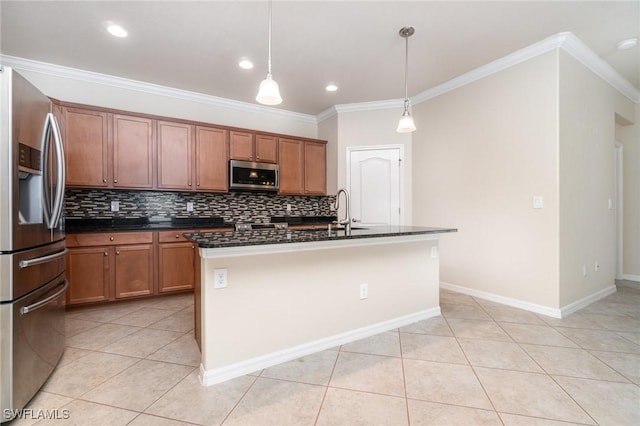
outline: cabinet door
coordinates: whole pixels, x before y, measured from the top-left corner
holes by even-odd
[[[93,247],[89,248],[70,248],[67,256],[66,265],[66,274],[70,285],[66,295],[66,300],[68,305],[105,301],[109,300],[110,276],[110,260],[113,256],[113,251],[108,247]]]
[[[321,143],[305,142],[304,164],[305,176],[305,193],[313,195],[326,195],[326,145]]]
[[[120,115],[113,115],[113,186],[127,188],[153,188],[153,165],[154,161],[153,142],[153,120],[139,117]]]
[[[274,136],[260,135],[256,135],[255,146],[256,161],[260,162],[277,163],[278,160],[277,155],[277,138]]]
[[[229,158],[228,149],[228,131],[214,128],[196,126],[195,163],[195,173],[196,189],[200,191],[219,191],[226,192],[228,189],[228,162]]]
[[[157,125],[157,163],[158,183],[157,187],[163,189],[174,189],[193,190],[193,185],[192,160],[193,154],[192,132],[193,127],[186,124],[159,121]]]
[[[139,245],[119,246],[115,247],[115,298],[123,298],[137,296],[148,295],[153,293],[153,245],[150,244],[146,245]]]
[[[66,161],[66,185],[68,186],[108,187],[110,183],[110,177],[108,173],[109,143],[109,114],[90,110],[71,108],[64,108],[64,118],[65,130],[64,137]]]
[[[280,172],[280,185],[279,194],[304,194],[304,142],[299,140],[285,139],[280,137],[278,145]]]
[[[231,159],[247,161],[254,161],[253,142],[253,133],[230,131],[230,157]]]
[[[159,268],[159,292],[162,293],[174,291],[194,289],[195,275],[195,247],[193,243],[169,243],[159,244]]]

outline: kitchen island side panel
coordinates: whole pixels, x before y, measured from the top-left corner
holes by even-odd
[[[344,247],[296,252],[202,259],[202,359],[201,374],[228,369],[257,360],[267,360],[270,354],[286,353],[287,349],[307,345],[353,331],[416,314],[431,312],[431,317],[439,312],[439,278],[437,253],[438,239],[434,238],[425,240],[356,247]],[[214,289],[214,269],[227,268],[228,287],[221,289]],[[368,284],[368,298],[360,300],[360,285]]]

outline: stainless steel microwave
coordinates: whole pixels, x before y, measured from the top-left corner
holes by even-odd
[[[230,160],[230,180],[230,189],[262,191],[278,191],[279,187],[279,166],[276,164]]]

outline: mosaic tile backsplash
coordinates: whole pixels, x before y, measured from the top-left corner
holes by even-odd
[[[68,189],[65,193],[65,218],[132,218],[205,217],[216,216],[223,217],[226,222],[269,222],[271,216],[330,216],[335,215],[330,206],[335,202],[335,196],[280,196],[275,194],[254,192],[204,193],[145,191],[127,191]],[[111,212],[111,201],[119,201],[119,212]],[[187,202],[193,202],[193,212],[187,212]],[[286,212],[287,203],[291,206],[291,213]]]

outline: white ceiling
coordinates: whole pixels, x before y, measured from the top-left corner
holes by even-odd
[[[618,52],[615,45],[622,39],[640,36],[640,1],[559,1],[541,2],[507,1],[497,2],[475,1],[275,1],[273,5],[273,77],[279,83],[284,101],[278,108],[315,115],[333,105],[403,98],[404,94],[404,40],[397,33],[402,26],[413,25],[417,32],[409,40],[409,96],[414,95],[503,56],[560,32],[571,31],[633,85],[640,89],[640,47]],[[50,1],[42,2],[1,0],[0,5],[1,29],[0,49],[3,54],[112,75],[247,102],[253,103],[259,83],[266,75],[267,39],[267,1]],[[130,32],[127,39],[116,39],[105,32],[104,21],[121,23]],[[251,58],[257,66],[252,70],[241,70],[237,64],[241,57]],[[323,89],[331,81],[339,86],[339,92],[329,93]]]

